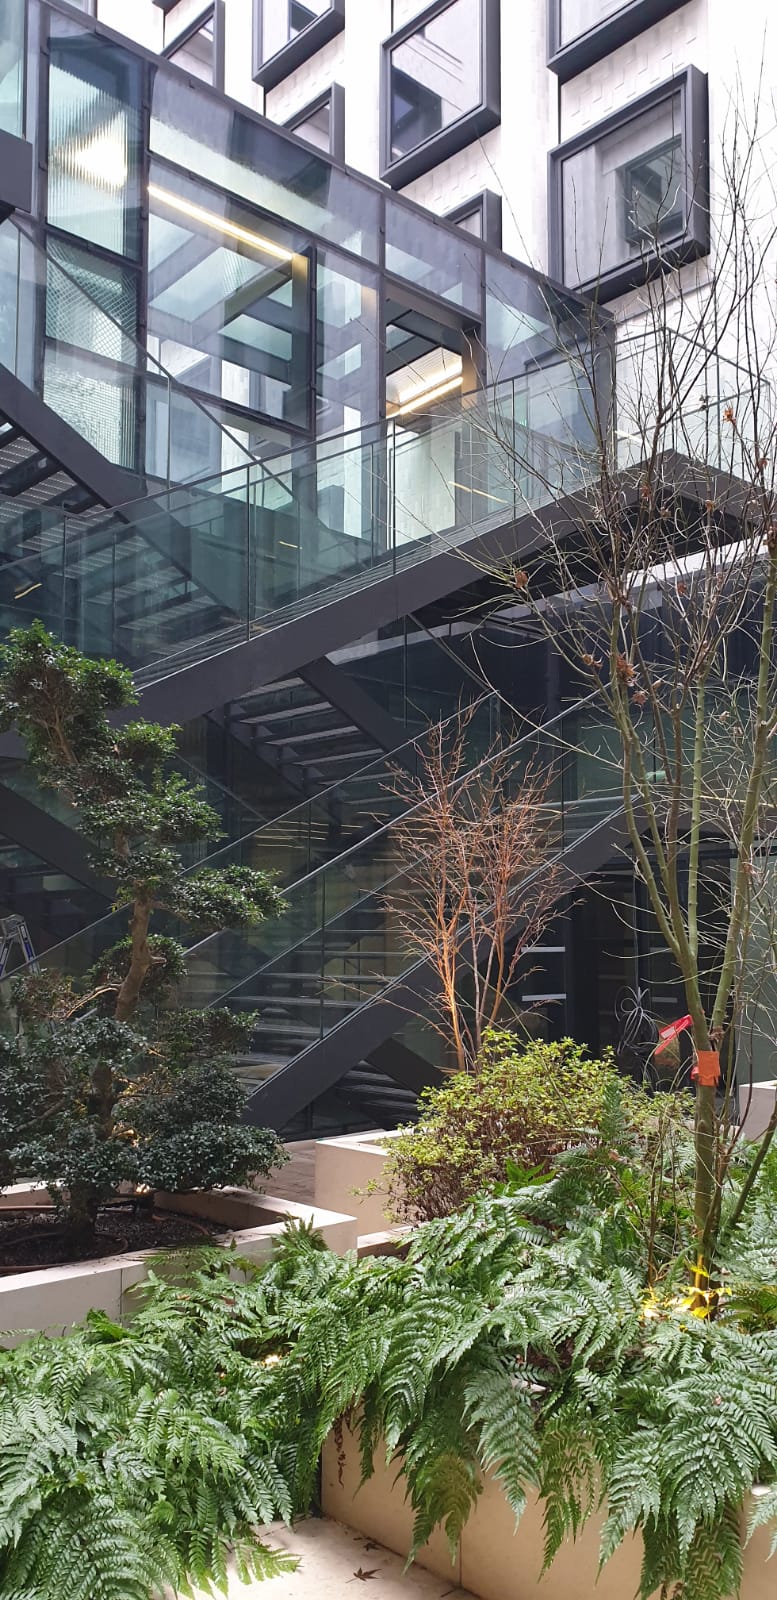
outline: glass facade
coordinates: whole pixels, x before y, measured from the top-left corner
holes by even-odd
[[[337,84],[289,119],[285,126],[324,154],[338,161],[344,160],[345,145],[344,91],[341,85]]]
[[[560,37],[559,42],[562,46],[626,8],[623,0],[559,0],[560,28]]]
[[[121,257],[137,258],[140,251],[140,175],[143,128],[141,114],[142,67],[129,51],[105,39],[88,34],[57,16],[52,19],[50,42],[48,154],[48,223]]]
[[[17,269],[15,229],[0,231],[0,272],[8,281],[0,316],[0,340],[20,374],[22,365],[76,430],[113,460],[164,484],[227,472],[251,457],[265,460],[317,434],[322,439],[344,432],[355,440],[336,468],[327,452],[316,464],[314,498],[325,520],[361,537],[373,510],[357,458],[367,430],[396,406],[390,383],[400,366],[392,341],[403,337],[415,362],[421,349],[455,352],[460,391],[501,365],[516,332],[502,326],[503,310],[488,283],[501,270],[514,305],[531,304],[533,348],[555,349],[555,310],[540,303],[532,274],[495,253],[469,226],[446,225],[377,185],[344,170],[311,145],[222,98],[209,84],[102,34],[65,4],[30,0],[31,38],[48,45],[35,53],[39,100],[48,107],[48,147],[40,151],[48,210],[32,222],[34,258]],[[174,43],[207,20],[198,0],[182,0],[165,18]],[[309,133],[323,144],[337,102],[308,107]],[[432,526],[453,512],[447,503],[421,510]],[[412,494],[399,542],[416,537]],[[428,446],[420,443],[412,453],[411,480]],[[410,372],[400,391],[425,386]],[[434,447],[444,455],[454,435]],[[400,477],[411,454],[401,451]]]
[[[345,0],[254,0],[254,78],[269,90],[343,29]]]
[[[25,0],[0,0],[0,129],[17,137],[22,137],[24,130],[24,76],[26,9]]]
[[[180,24],[176,19],[175,11],[165,18],[165,40],[167,57],[172,63],[188,73],[206,83],[213,84],[217,82],[215,42],[215,21],[214,8],[212,7],[194,25],[185,29],[179,42],[167,43],[172,36],[174,40],[180,29]]]
[[[153,351],[162,365],[188,386],[299,428],[308,428],[309,380],[309,264],[302,242],[284,230],[259,220],[224,194],[195,183],[155,162],[150,170],[148,329]]]
[[[400,187],[495,126],[499,120],[499,0],[442,0],[416,23],[409,23],[384,43],[382,175],[395,187]]]
[[[597,285],[603,298],[644,281],[651,271],[703,253],[707,246],[706,193],[706,80],[691,68],[687,74],[560,148],[553,156],[555,225],[553,270],[569,285]]]
[[[479,105],[482,95],[481,48],[481,0],[453,0],[448,6],[390,50],[390,158],[392,162],[413,151]]]

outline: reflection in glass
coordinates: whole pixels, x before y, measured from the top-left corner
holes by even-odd
[[[481,202],[477,202],[472,209],[456,216],[455,221],[457,226],[470,235],[479,239],[483,239],[483,210]]]
[[[559,42],[562,47],[623,9],[628,0],[561,0],[560,9],[560,35]]]
[[[18,137],[23,135],[25,11],[25,0],[3,0],[0,4],[0,129]]]
[[[286,0],[262,0],[262,28],[261,51],[263,60],[269,59],[331,9],[331,0]]]
[[[332,106],[331,93],[310,112],[299,120],[294,120],[288,124],[290,130],[326,154],[332,153]]]
[[[459,240],[454,233],[389,200],[386,205],[386,270],[459,306],[478,312],[480,307],[480,251],[463,237]]]
[[[317,392],[319,407],[319,433],[345,432],[375,419],[378,414],[378,279],[376,274],[328,251],[318,254],[316,307],[317,327]]]
[[[309,295],[307,258],[295,249],[295,241],[225,197],[160,169],[152,169],[150,186],[149,253],[149,348],[167,370],[188,386],[238,406],[298,426],[306,425],[308,402]]]
[[[454,0],[451,4],[390,51],[390,157],[393,162],[406,155],[478,106],[482,98],[481,65],[481,0]]]
[[[214,17],[212,11],[194,32],[187,35],[179,45],[169,51],[168,58],[173,64],[206,83],[213,84],[215,76],[214,37]]]
[[[336,166],[272,128],[243,114],[229,103],[209,103],[205,115],[200,91],[178,74],[160,68],[153,80],[151,143],[154,153],[218,186],[222,186],[271,215],[349,249],[367,259],[376,260],[378,244],[378,194]]]
[[[136,256],[138,248],[139,157],[141,128],[139,108],[141,63],[110,41],[94,34],[51,39],[49,83],[49,165],[48,218],[55,225],[119,255]]]
[[[563,278],[567,283],[585,283],[651,252],[660,238],[661,242],[682,232],[686,209],[686,161],[681,133],[682,121],[681,95],[677,93],[563,160],[562,177],[563,231]]]

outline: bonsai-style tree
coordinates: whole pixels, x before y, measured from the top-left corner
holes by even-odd
[[[77,823],[89,842],[94,866],[116,885],[115,906],[128,908],[129,935],[104,951],[80,983],[49,970],[24,977],[15,985],[20,1027],[16,1037],[0,1044],[0,1182],[16,1175],[38,1176],[66,1206],[69,1227],[79,1233],[93,1231],[99,1207],[125,1180],[168,1189],[206,1187],[243,1180],[284,1158],[274,1134],[240,1126],[244,1094],[230,1062],[247,1044],[253,1019],[224,1012],[165,1012],[164,1001],[185,969],[182,943],[150,931],[154,914],[164,912],[196,931],[249,927],[283,910],[284,900],[268,873],[244,868],[184,870],[182,846],[218,836],[218,818],[196,787],[170,768],[178,730],[139,720],[114,726],[109,717],[136,702],[131,672],[113,661],[94,661],[52,639],[37,621],[27,630],[13,631],[0,653],[0,728],[16,725],[39,783],[61,794],[78,812]]]

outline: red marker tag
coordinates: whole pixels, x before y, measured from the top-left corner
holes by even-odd
[[[676,1038],[684,1031],[692,1026],[693,1020],[691,1015],[687,1014],[681,1018],[667,1025],[663,1028],[659,1030],[659,1040],[661,1045],[667,1044]]]

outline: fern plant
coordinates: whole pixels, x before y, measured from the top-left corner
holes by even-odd
[[[546,1177],[531,1175],[413,1231],[406,1259],[338,1258],[306,1230],[289,1231],[269,1264],[252,1268],[215,1251],[146,1286],[140,1308],[125,1328],[96,1313],[70,1340],[36,1341],[0,1356],[0,1594],[19,1600],[140,1600],[194,1580],[224,1590],[227,1549],[259,1573],[275,1570],[272,1557],[252,1544],[253,1525],[306,1513],[314,1500],[321,1446],[347,1420],[358,1438],[365,1477],[381,1449],[403,1474],[414,1513],[413,1554],[439,1524],[455,1548],[488,1473],[495,1477],[517,1518],[533,1492],[545,1501],[546,1563],[599,1512],[603,1563],[631,1533],[642,1540],[641,1600],[728,1600],[739,1591],[748,1492],[761,1485],[749,1527],[777,1521],[777,1349],[773,1287],[777,1279],[777,1160],[767,1159],[735,1228],[722,1219],[721,1290],[704,1317],[692,1309],[693,1217],[681,1195],[654,1281],[648,1282],[651,1245],[637,1202],[650,1144],[635,1134],[629,1111],[610,1088],[603,1116],[604,1147],[566,1150]],[[727,1216],[738,1213],[733,1180]]]

